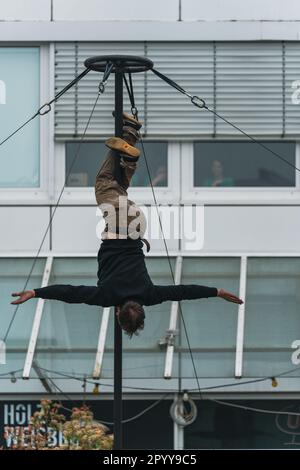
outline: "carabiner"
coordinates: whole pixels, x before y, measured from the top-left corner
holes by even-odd
[[[104,93],[105,91],[105,89],[106,81],[104,82],[100,82],[99,85],[99,93]]]
[[[40,115],[44,115],[51,111],[51,105],[49,103],[45,103],[44,105],[40,107],[37,113]],[[46,108],[44,112],[41,112],[41,110],[46,107],[47,107],[49,108],[47,110]]]
[[[133,106],[132,108],[131,106],[131,111],[133,116],[136,117],[137,117],[138,113],[138,111],[136,107],[137,106]]]

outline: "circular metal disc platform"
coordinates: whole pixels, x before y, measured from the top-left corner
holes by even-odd
[[[86,67],[99,72],[104,72],[108,63],[112,63],[113,65],[112,73],[115,73],[116,70],[128,73],[128,72],[133,73],[143,72],[153,68],[153,63],[150,59],[143,57],[134,56],[118,55],[107,55],[103,56],[94,56],[89,58],[85,60],[84,64]]]

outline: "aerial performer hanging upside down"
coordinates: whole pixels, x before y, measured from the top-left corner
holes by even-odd
[[[113,137],[106,140],[106,146],[110,149],[96,177],[95,188],[96,201],[102,212],[105,222],[105,228],[101,236],[102,241],[98,254],[98,281],[97,286],[89,286],[55,285],[11,294],[18,298],[11,304],[21,304],[32,298],[54,299],[70,303],[82,303],[104,307],[115,306],[120,326],[130,337],[144,328],[145,313],[143,307],[159,304],[165,301],[176,301],[214,297],[219,297],[233,303],[241,304],[244,302],[233,294],[221,288],[209,287],[198,285],[154,285],[147,271],[143,249],[143,241],[149,250],[149,243],[143,238],[146,230],[146,219],[141,209],[132,201],[128,197],[127,190],[136,169],[140,153],[135,145],[139,139],[139,131],[142,124],[133,116],[123,112],[123,138]]]

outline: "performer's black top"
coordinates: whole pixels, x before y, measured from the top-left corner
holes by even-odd
[[[169,285],[165,286],[153,285],[146,268],[141,240],[123,239],[103,240],[98,253],[98,281],[97,286],[89,286],[55,285],[35,289],[35,296],[44,299],[55,299],[70,303],[82,303],[106,307],[111,306],[120,306],[127,300],[132,300],[146,306],[158,304],[168,300],[175,300],[175,301],[213,297],[217,296],[217,288],[197,285]]]

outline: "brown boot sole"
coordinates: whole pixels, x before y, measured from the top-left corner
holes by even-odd
[[[123,139],[126,134],[131,136],[136,140],[134,141],[139,141],[140,139],[140,137],[139,132],[131,127],[125,126],[123,126]]]
[[[116,151],[127,155],[133,157],[139,157],[140,153],[140,151],[136,148],[127,143],[126,141],[118,137],[111,137],[105,141],[105,145],[109,148]]]
[[[142,122],[141,122],[134,118],[135,117],[128,114],[129,113],[124,112],[123,115],[123,120],[128,122],[131,123],[138,131],[142,126]]]
[[[123,124],[126,125],[126,121],[133,126],[134,126],[135,129],[138,130],[142,127],[143,123],[140,121],[139,121],[133,116],[125,112],[123,112]],[[113,117],[115,117],[115,111],[112,112]]]

